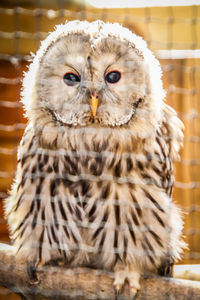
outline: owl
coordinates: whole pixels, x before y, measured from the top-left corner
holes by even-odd
[[[90,267],[111,271],[114,275],[113,285],[118,294],[127,280],[129,284],[130,293],[133,297],[140,288],[140,275],[150,273],[170,276],[173,262],[179,259],[184,247],[182,236],[183,223],[180,210],[172,201],[172,190],[174,181],[173,162],[179,158],[178,152],[183,140],[183,125],[172,108],[163,102],[165,95],[162,85],[160,64],[147,47],[144,40],[120,25],[97,21],[90,23],[86,21],[71,21],[57,27],[42,43],[23,79],[22,102],[29,121],[18,150],[18,165],[15,179],[9,196],[5,201],[5,210],[11,238],[16,249],[16,255],[27,261],[30,276],[34,274],[39,266],[53,262],[60,262],[66,267]]]

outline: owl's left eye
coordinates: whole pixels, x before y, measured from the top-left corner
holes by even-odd
[[[105,79],[108,83],[112,83],[113,84],[118,82],[121,78],[121,73],[119,71],[115,70],[112,71],[107,73],[105,77]]]
[[[79,81],[80,83],[80,78],[77,74],[68,72],[69,73],[66,73],[63,77],[63,79],[66,85],[67,84],[69,86],[73,86],[77,84]]]

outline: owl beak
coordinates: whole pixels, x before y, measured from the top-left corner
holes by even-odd
[[[93,116],[96,116],[96,114],[98,103],[98,97],[96,93],[95,93],[91,95],[90,105],[91,107]]]

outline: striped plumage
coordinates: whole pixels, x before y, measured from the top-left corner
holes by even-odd
[[[70,22],[58,27],[56,31],[49,36],[36,55],[24,81],[23,100],[29,121],[18,151],[18,165],[16,177],[9,198],[4,202],[12,240],[17,248],[17,254],[36,266],[53,260],[72,266],[88,266],[115,271],[114,285],[118,290],[127,278],[133,291],[139,288],[139,278],[142,273],[149,272],[164,274],[163,270],[172,264],[174,260],[179,259],[184,244],[181,238],[182,224],[180,212],[171,199],[174,179],[173,174],[173,161],[178,158],[178,150],[182,143],[182,124],[173,109],[162,102],[163,94],[159,65],[142,40],[117,24],[105,24],[101,22]],[[87,44],[80,48],[90,61],[90,66],[85,65],[91,76],[85,80],[85,87],[80,92],[84,106],[86,111],[84,115],[79,114],[80,124],[74,102],[63,98],[71,107],[65,112],[65,106],[59,102],[63,93],[58,89],[54,91],[45,87],[47,83],[44,78],[50,70],[52,61],[51,53],[59,55],[59,51],[64,52],[64,46],[54,49],[57,42],[64,42],[66,35],[68,39],[67,48],[78,40]],[[116,51],[118,56],[125,56],[124,43],[127,48],[133,47],[127,61],[136,57],[138,66],[134,71],[134,85],[129,83],[126,88],[130,94],[126,94],[127,107],[133,107],[132,113],[118,109],[115,101],[106,104],[109,95],[106,86],[99,87],[101,81],[95,75],[101,67],[101,56],[106,51]],[[90,108],[86,103],[95,88],[100,98],[96,116],[92,116]],[[119,103],[119,92],[123,98],[124,89],[117,92],[119,106],[126,105],[126,102]],[[74,55],[81,57],[82,53],[78,49]],[[99,84],[94,86],[95,78]],[[101,104],[104,109],[101,115]],[[121,71],[122,77],[127,75]],[[83,107],[79,103],[79,110]],[[79,58],[79,64],[83,63]],[[118,114],[120,122],[117,121]]]

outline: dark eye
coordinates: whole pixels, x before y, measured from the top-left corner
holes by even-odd
[[[80,77],[77,75],[73,73],[69,73],[71,72],[67,73],[63,76],[63,79],[65,83],[66,84],[70,86],[74,86],[75,85],[79,82],[80,82]]]
[[[118,71],[112,71],[106,74],[108,75],[105,76],[105,80],[109,83],[116,83],[120,80],[121,76],[121,73]]]

